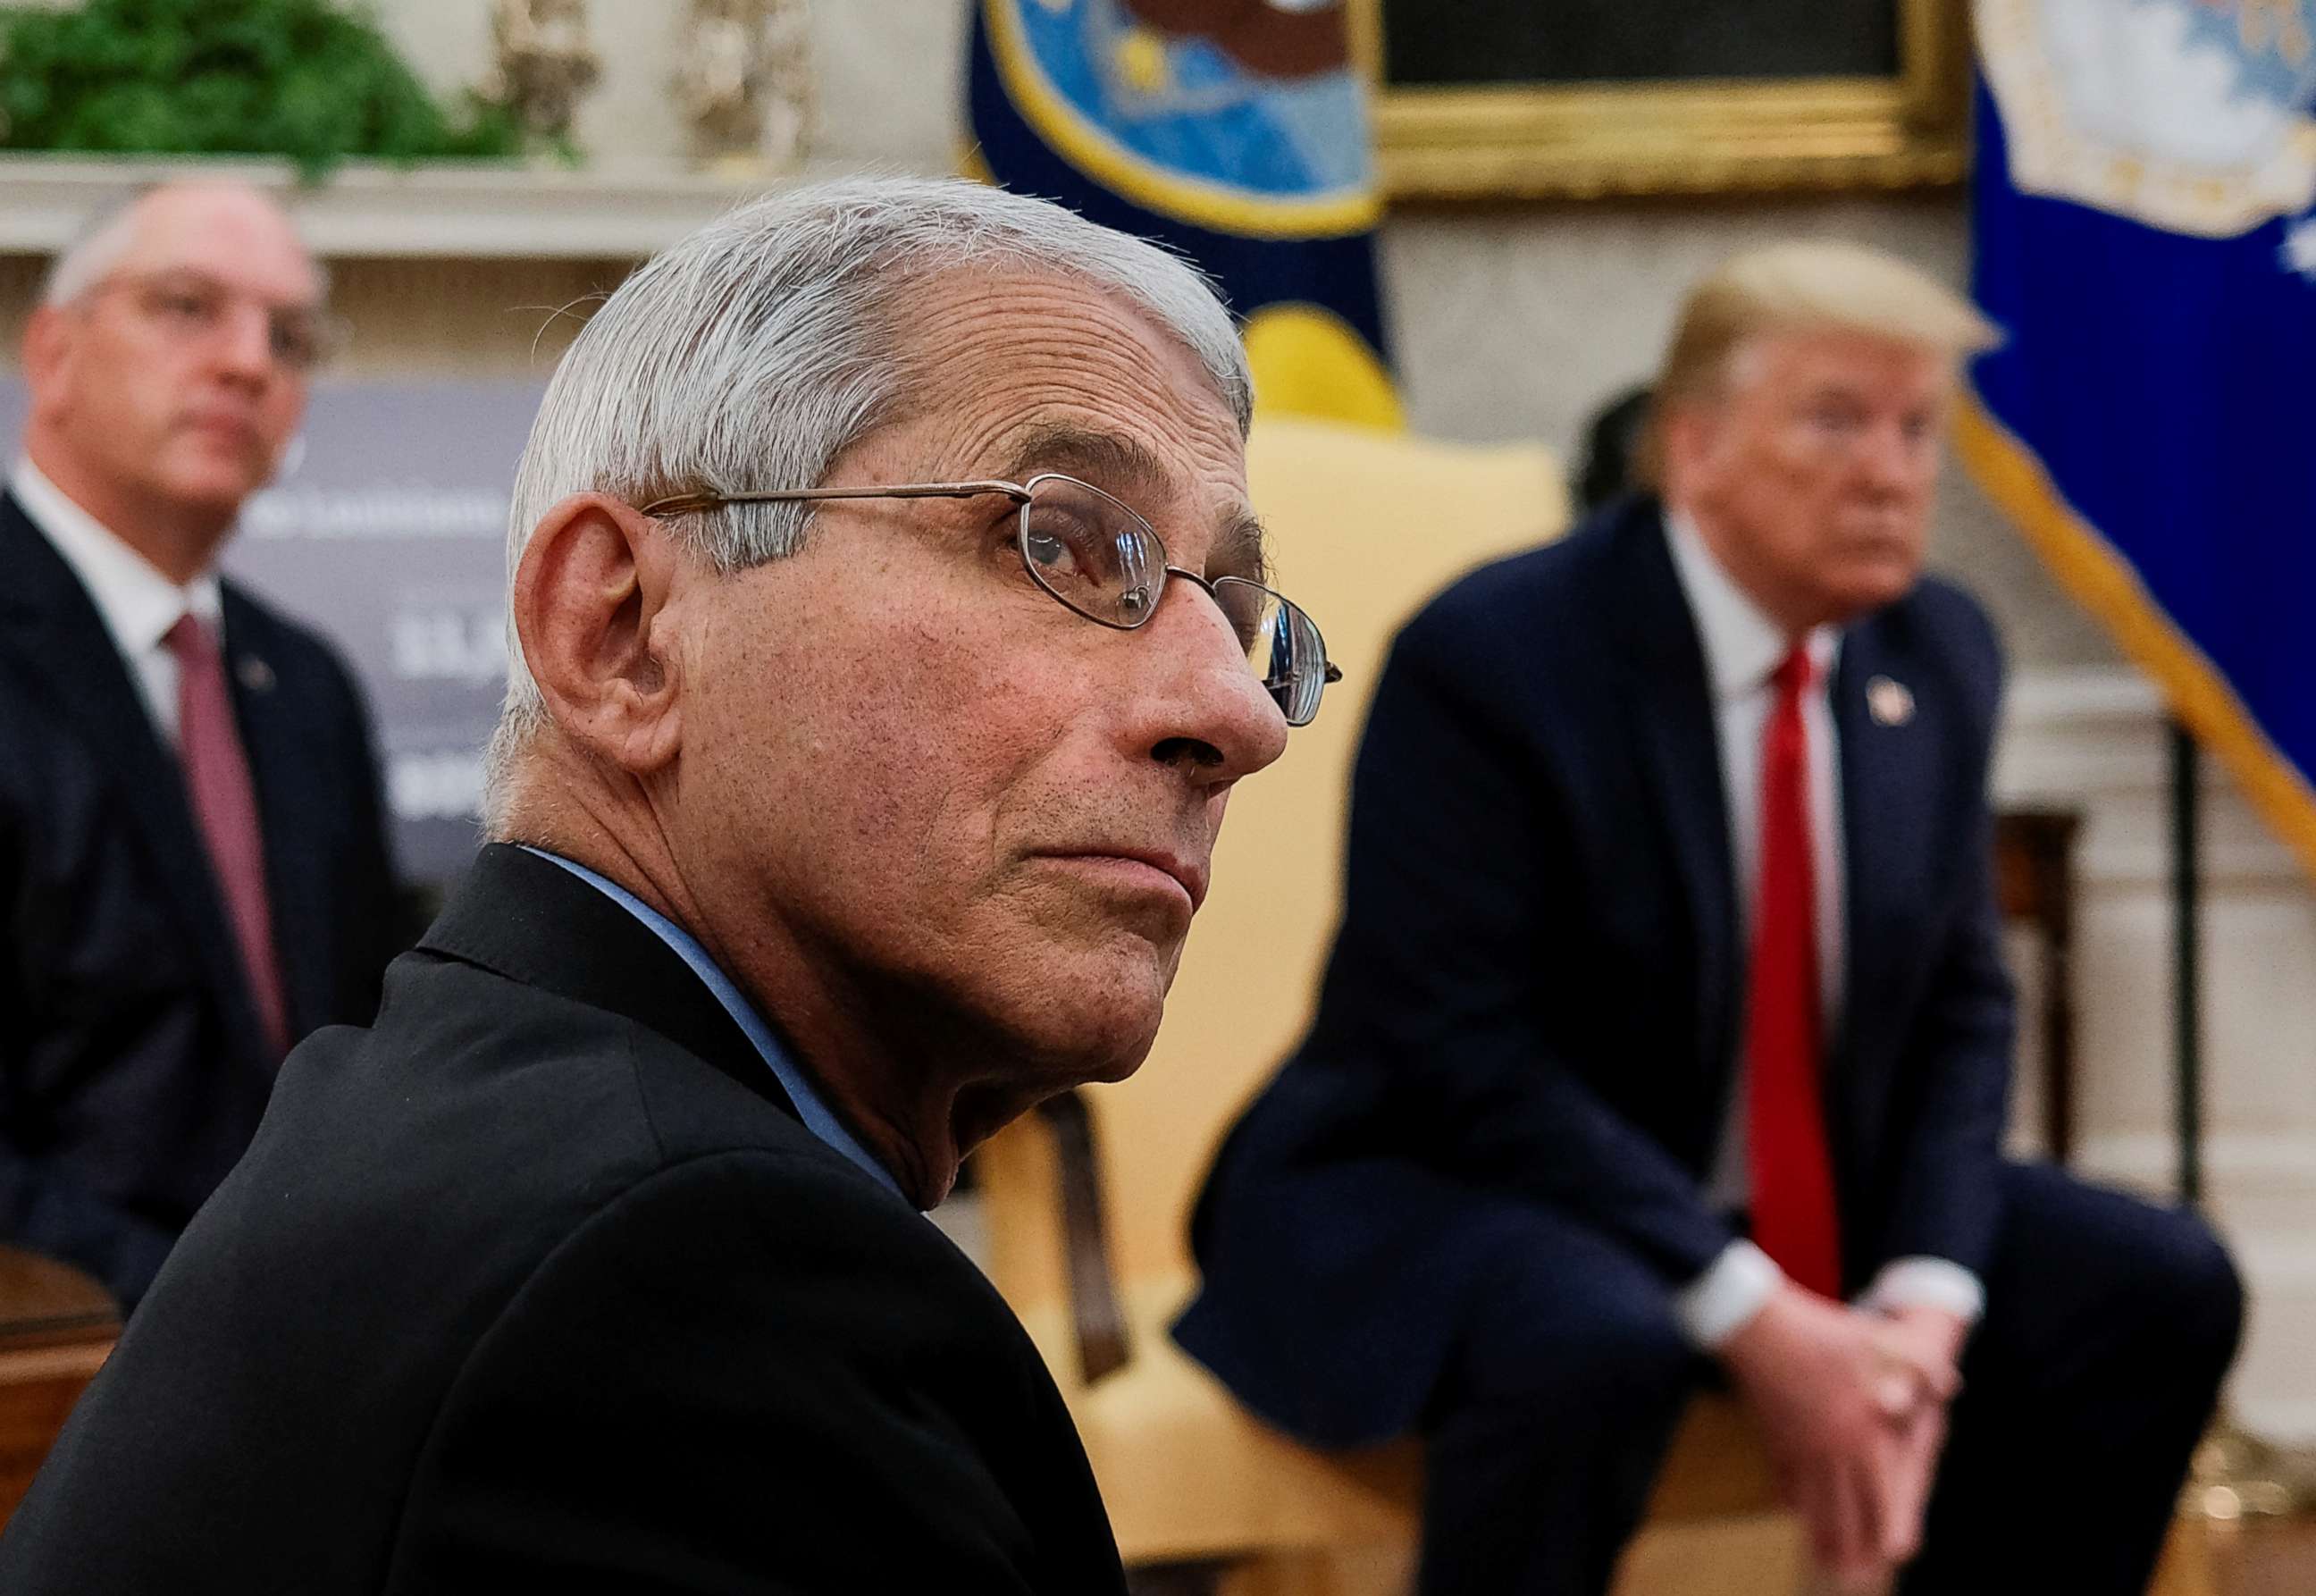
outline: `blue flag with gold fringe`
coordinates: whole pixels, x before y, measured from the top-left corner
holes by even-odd
[[[1376,277],[1374,229],[1379,218],[1361,77],[1350,62],[1342,0],[975,0],[967,87],[969,122],[982,175],[1016,191],[1058,201],[1108,226],[1171,245],[1215,277],[1243,325],[1261,409],[1397,426],[1402,418],[1389,369]]]
[[[1976,363],[1958,437],[1964,459],[2063,581],[2163,688],[2178,715],[2222,761],[2268,820],[2314,871],[2316,865],[2316,0],[1977,0],[1976,295],[2009,340]]]

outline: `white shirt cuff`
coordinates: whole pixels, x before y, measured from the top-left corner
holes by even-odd
[[[1715,1351],[1754,1317],[1786,1279],[1777,1264],[1753,1243],[1742,1239],[1733,1241],[1695,1280],[1673,1294],[1673,1311],[1681,1328],[1689,1340],[1706,1352]]]
[[[1931,1307],[1954,1315],[1967,1325],[1974,1324],[1984,1312],[1985,1290],[1978,1276],[1948,1260],[1926,1255],[1895,1259],[1880,1271],[1867,1292],[1858,1300],[1861,1306],[1878,1313],[1910,1306]]]

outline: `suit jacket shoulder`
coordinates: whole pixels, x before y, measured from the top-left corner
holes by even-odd
[[[1114,1591],[1116,1555],[1062,1405],[1035,1352],[975,1269],[930,1225],[867,1181],[845,1179],[797,1150],[758,1147],[699,1153],[628,1187],[551,1252],[474,1348],[435,1418],[399,1529],[387,1589],[418,1592],[471,1583],[521,1584],[525,1574],[566,1564],[576,1538],[601,1567],[688,1567],[702,1587],[833,1592],[933,1589]]]
[[[899,1590],[972,1570],[979,1590],[1118,1591],[1117,1558],[1082,1453],[1035,1351],[980,1275],[926,1220],[805,1129],[747,1039],[674,954],[612,902],[549,861],[493,847],[421,949],[396,962],[375,1029],[325,1031],[292,1057],[251,1152],[189,1230],[0,1546],[0,1586],[31,1591],[315,1589],[409,1592],[629,1579],[664,1589]]]
[[[1518,646],[1557,652],[1571,636],[1590,638],[1599,631],[1599,601],[1614,594],[1633,553],[1630,544],[1646,531],[1647,517],[1638,510],[1590,520],[1554,542],[1488,562],[1465,574],[1427,602],[1403,629],[1399,643],[1429,656]]]
[[[1453,695],[1460,684],[1491,684],[1528,700],[1517,720],[1531,723],[1548,702],[1598,701],[1603,669],[1644,677],[1701,678],[1704,664],[1666,548],[1661,506],[1642,496],[1609,506],[1555,542],[1482,566],[1447,588],[1418,611],[1394,644],[1392,664],[1421,674],[1429,685]],[[1965,709],[1982,740],[1991,738],[2000,705],[2005,667],[2000,640],[1978,600],[1954,580],[1928,575],[1902,597],[1857,624],[1871,644],[1918,670],[1928,670]]]
[[[1904,597],[1862,624],[1893,648],[1912,655],[1937,673],[1989,729],[1999,709],[2006,672],[2005,651],[1981,602],[1961,584],[1938,576],[1926,576]]]

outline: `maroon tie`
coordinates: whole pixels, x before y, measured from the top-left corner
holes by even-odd
[[[179,667],[179,744],[188,792],[224,896],[251,993],[274,1059],[286,1055],[290,1041],[286,1007],[272,927],[263,845],[253,782],[236,727],[218,641],[209,627],[189,611],[172,627],[165,638]]]
[[[1804,646],[1795,646],[1775,674],[1776,702],[1765,729],[1762,752],[1759,880],[1745,1038],[1753,1239],[1796,1283],[1827,1297],[1839,1297],[1841,1278],[1834,1192],[1821,1087],[1822,1047],[1813,867],[1808,801],[1807,736],[1803,708],[1814,670]]]

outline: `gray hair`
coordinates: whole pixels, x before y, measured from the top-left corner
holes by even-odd
[[[789,190],[739,207],[651,259],[607,299],[567,350],[549,383],[514,478],[507,551],[510,587],[531,532],[555,504],[575,492],[600,491],[637,504],[676,494],[815,486],[846,449],[897,416],[921,366],[909,335],[908,297],[940,276],[962,270],[1020,271],[1063,276],[1120,296],[1189,351],[1245,432],[1252,391],[1243,349],[1228,314],[1197,269],[1154,245],[1091,223],[1060,206],[966,181],[881,176],[846,179]],[[736,504],[670,517],[671,534],[720,572],[735,572],[795,553],[809,524],[808,504]],[[488,761],[485,820],[494,835],[503,829],[512,758],[545,718],[509,616],[509,687]]]
[[[70,302],[104,277],[118,263],[136,237],[136,210],[156,187],[147,183],[127,191],[105,201],[86,216],[50,263],[41,287],[40,303],[52,305]]]

